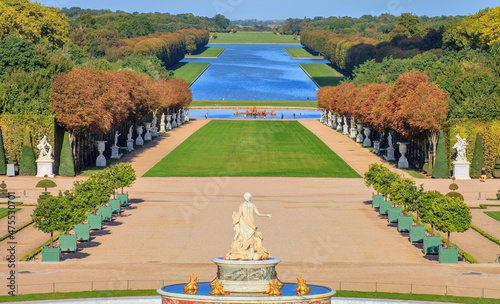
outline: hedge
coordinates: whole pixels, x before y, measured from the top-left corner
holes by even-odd
[[[1,129],[0,130],[0,174],[6,175],[6,170],[5,153],[3,143],[3,141]]]
[[[446,178],[450,177],[450,173],[449,166],[446,155],[446,148],[444,136],[444,132],[440,130],[439,137],[437,147],[435,163],[433,168],[432,177],[435,178]]]
[[[24,137],[21,156],[19,172],[20,175],[36,175],[37,171],[37,168],[33,151],[33,147],[30,132],[28,128],[26,128],[24,133]]]
[[[63,140],[60,157],[59,175],[64,176],[75,176],[75,170],[73,152],[70,144],[69,133],[65,131],[64,135]]]
[[[482,169],[484,166],[484,156],[482,142],[481,134],[478,134],[476,137],[473,157],[471,162],[470,173],[470,177],[475,178],[480,178]]]

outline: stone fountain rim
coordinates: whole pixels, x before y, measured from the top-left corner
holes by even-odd
[[[221,256],[212,259],[212,263],[213,262],[218,265],[227,266],[241,266],[245,265],[256,266],[272,266],[277,264],[281,262],[281,259],[274,257],[270,257],[269,259],[265,260],[231,260],[225,259]]]

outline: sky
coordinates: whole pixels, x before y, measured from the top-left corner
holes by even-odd
[[[131,13],[135,11],[143,13],[154,12],[177,14],[184,13],[193,13],[194,15],[211,17],[221,13],[231,20],[240,19],[272,20],[292,18],[342,16],[359,17],[365,14],[377,16],[384,13],[399,15],[403,12],[410,12],[420,16],[463,15],[473,14],[484,8],[500,6],[499,0],[367,0],[238,0],[104,0],[38,0],[37,2],[48,6],[65,7],[78,7],[82,8],[119,10]]]

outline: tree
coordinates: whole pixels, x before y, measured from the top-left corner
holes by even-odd
[[[19,175],[37,175],[37,169],[31,139],[30,130],[25,127],[23,144],[20,164]]]
[[[68,132],[64,132],[62,148],[61,149],[60,158],[59,171],[59,175],[64,176],[75,176],[74,160],[73,153]]]
[[[73,196],[67,191],[63,194],[61,193],[57,196],[51,196],[46,199],[40,201],[37,206],[33,211],[32,218],[34,221],[34,227],[45,233],[50,233],[50,247],[53,247],[53,235],[54,231],[58,231],[63,232],[69,230],[74,225],[82,220],[85,214],[84,210],[75,206],[73,202]]]
[[[410,13],[402,13],[397,19],[397,20],[399,24],[407,29],[412,36],[416,33],[421,33],[420,18],[414,14]]]
[[[481,134],[477,134],[475,142],[474,151],[473,157],[471,163],[471,167],[470,176],[473,178],[480,178],[481,176],[481,171],[484,166],[484,155],[482,142],[482,138]]]
[[[225,29],[229,26],[230,22],[231,21],[224,16],[225,15],[217,14],[214,18],[216,26],[220,29]]]
[[[450,232],[463,232],[469,229],[471,225],[471,219],[470,208],[463,202],[456,198],[452,198],[447,196],[443,196],[436,199],[435,204],[433,204],[432,209],[435,219],[435,228],[448,234],[447,241],[447,248],[450,248],[449,244],[450,242]]]
[[[0,174],[5,175],[6,173],[6,163],[5,152],[3,142],[2,132],[0,128]]]
[[[131,186],[136,179],[136,174],[133,168],[130,163],[120,163],[116,165],[113,165],[105,170],[109,171],[109,173],[113,181],[115,189],[121,188],[121,192],[123,195],[123,188]]]
[[[418,189],[414,180],[409,178],[399,178],[390,185],[389,192],[390,198],[394,205],[395,204],[404,207],[403,210],[405,214],[412,211],[417,211],[417,224],[418,222],[418,212],[416,202],[422,191],[422,185]]]
[[[435,178],[447,178],[450,176],[450,172],[447,158],[446,147],[444,137],[444,132],[441,130],[439,134],[439,138],[437,146],[437,150],[435,158],[435,162],[433,168],[432,177]]]
[[[215,39],[216,39],[218,34],[216,33],[218,32],[215,32],[212,34],[212,38]]]
[[[435,235],[434,234],[435,216],[433,212],[433,206],[440,197],[444,196],[438,191],[433,190],[431,191],[424,191],[418,198],[416,202],[417,210],[418,214],[423,222],[431,225],[431,236]]]

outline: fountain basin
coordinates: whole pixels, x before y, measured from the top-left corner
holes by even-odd
[[[230,303],[240,304],[241,303],[258,303],[275,304],[286,303],[319,304],[331,304],[331,298],[336,292],[328,287],[313,285],[308,285],[311,289],[310,293],[306,295],[297,295],[295,289],[297,284],[288,283],[284,283],[281,296],[268,296],[263,293],[237,293],[224,296],[212,296],[209,294],[212,289],[209,282],[197,283],[199,289],[196,295],[186,294],[183,290],[185,284],[168,285],[156,290],[162,296],[162,304],[187,304]]]

